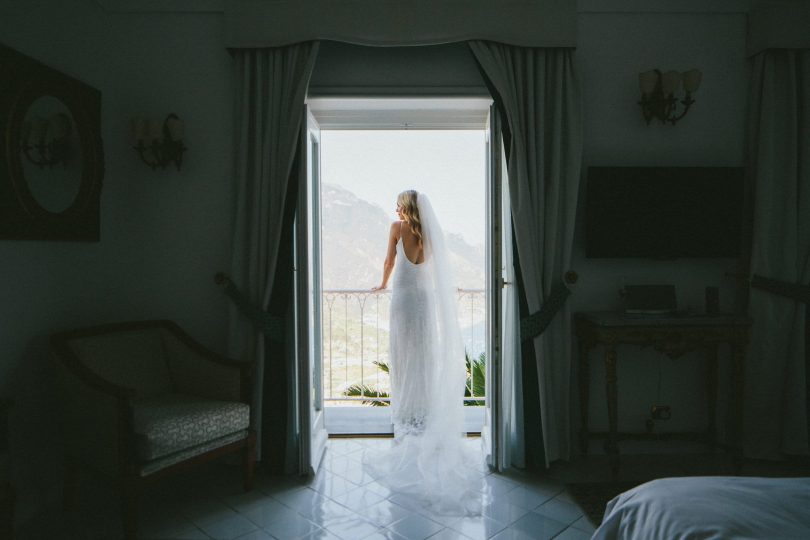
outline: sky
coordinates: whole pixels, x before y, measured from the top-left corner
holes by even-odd
[[[321,168],[322,182],[336,184],[349,190],[361,198],[378,205],[390,213],[391,221],[397,219],[395,211],[397,193],[409,189],[414,189],[429,196],[444,231],[461,234],[469,244],[484,244],[486,222],[485,217],[486,159],[485,132],[476,130],[451,131],[439,130],[323,130],[321,134]]]

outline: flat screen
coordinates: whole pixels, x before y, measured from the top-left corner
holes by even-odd
[[[590,167],[588,171],[586,199],[586,256],[590,258],[684,258],[739,257],[743,197],[744,169],[728,167]]]

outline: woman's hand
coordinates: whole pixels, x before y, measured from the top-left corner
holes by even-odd
[[[372,292],[378,292],[382,291],[386,289],[386,286],[384,285],[381,285],[377,286],[371,288]]]

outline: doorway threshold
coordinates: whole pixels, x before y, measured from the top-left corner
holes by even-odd
[[[389,435],[393,433],[393,426],[391,422],[390,407],[354,406],[325,406],[324,411],[325,426],[329,437],[338,435],[377,436]],[[463,430],[469,433],[479,433],[483,430],[484,416],[484,407],[464,407],[464,421]]]

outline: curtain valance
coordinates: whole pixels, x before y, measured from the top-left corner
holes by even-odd
[[[810,49],[810,2],[784,1],[760,2],[749,11],[748,22],[747,55],[752,56],[768,49]]]
[[[430,45],[480,39],[528,47],[574,47],[576,42],[576,3],[569,0],[411,0],[280,0],[271,1],[239,0],[226,3],[224,14],[225,45],[229,48],[273,47],[314,40],[333,40],[361,45],[384,46]]]

